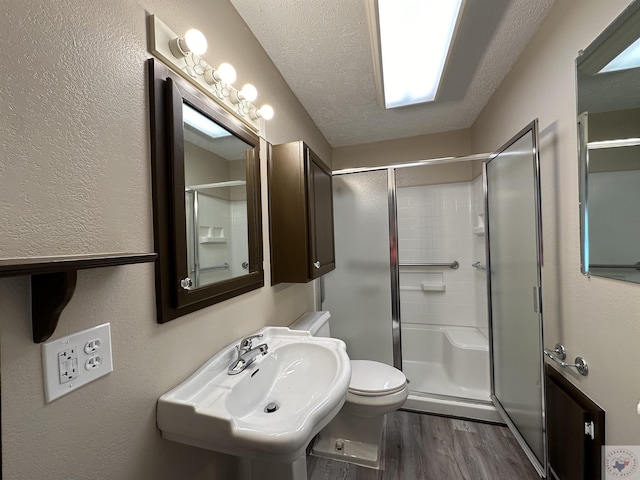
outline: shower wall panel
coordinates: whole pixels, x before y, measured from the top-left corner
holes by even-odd
[[[483,181],[482,174],[473,180],[471,184],[472,193],[473,211],[472,219],[473,225],[472,229],[473,235],[474,263],[479,262],[486,267],[486,244],[484,230],[484,202]],[[488,310],[486,270],[476,268],[474,272],[474,289],[476,297],[476,315],[477,325],[482,334],[488,339],[489,335],[488,322]]]
[[[486,328],[486,289],[484,277],[470,265],[478,259],[476,244],[483,243],[473,231],[477,217],[478,208],[482,208],[482,201],[477,205],[473,185],[469,181],[438,185],[403,187],[397,189],[399,254],[400,263],[443,263],[457,260],[460,265],[459,269],[422,267],[400,267],[400,278],[402,323],[467,326]],[[477,307],[477,291],[484,302],[484,313],[480,316],[481,307]],[[444,291],[439,291],[430,285],[444,285]]]
[[[243,262],[248,262],[248,255],[249,249],[247,229],[248,222],[247,209],[247,204],[246,200],[230,201],[231,221],[231,237],[234,241],[230,242],[231,262],[231,276],[238,276],[246,274],[248,270],[242,267]]]
[[[198,194],[198,228],[196,240],[199,248],[200,280],[201,285],[219,281],[230,277],[230,271],[225,269],[215,270],[206,270],[207,268],[231,262],[230,246],[233,244],[232,237],[230,202],[226,200],[203,194]],[[209,229],[216,229],[222,236],[219,243],[201,243],[199,239],[209,234]]]

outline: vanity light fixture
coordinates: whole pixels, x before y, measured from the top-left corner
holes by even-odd
[[[235,81],[237,77],[236,70],[231,64],[227,63],[221,63],[218,68],[215,76],[217,80],[225,84],[231,85]]]
[[[181,37],[173,31],[155,15],[150,15],[148,19],[149,25],[149,51],[171,68],[197,87],[254,131],[260,131],[260,118],[267,120],[273,117],[273,108],[267,105],[259,108],[252,103],[257,97],[258,93],[256,87],[248,83],[240,89],[234,88],[232,84],[236,81],[237,76],[235,68],[230,63],[222,63],[214,68],[200,56],[207,50],[207,41],[204,35],[198,30],[190,29]]]
[[[370,9],[375,14],[370,14],[370,22],[378,25],[370,25],[375,61],[383,66],[376,66],[376,72],[380,77],[377,82],[384,92],[384,105],[387,109],[431,101],[435,100],[460,17],[464,0],[454,0],[426,2],[422,0],[406,0],[402,2],[391,0],[369,0],[376,3]]]
[[[203,33],[196,29],[191,29],[186,32],[184,37],[176,37],[169,42],[169,46],[173,55],[177,58],[187,57],[191,53],[193,53],[200,56],[206,52],[207,48],[207,41]]]
[[[222,63],[215,69],[209,66],[205,70],[203,75],[205,80],[209,85],[214,86],[220,83],[227,85],[231,85],[235,81],[237,76],[235,68],[231,64],[227,63]]]
[[[230,97],[232,91],[236,90],[230,85],[235,81],[237,76],[235,68],[230,63],[222,63],[215,69],[207,65],[202,76],[207,84],[212,87],[212,93],[219,99],[224,100]]]
[[[240,91],[232,89],[230,93],[230,99],[232,103],[237,104],[244,100],[248,102],[253,102],[257,97],[258,93],[256,88],[251,84],[245,84]]]
[[[262,118],[268,121],[272,119],[274,115],[274,109],[270,105],[266,104],[261,107],[257,109],[258,108],[252,108],[249,113],[251,118],[255,120]]]

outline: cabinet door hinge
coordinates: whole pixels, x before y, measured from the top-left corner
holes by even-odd
[[[595,439],[595,426],[592,420],[588,422],[585,422],[584,426],[585,428],[585,435],[589,435],[592,440]]]

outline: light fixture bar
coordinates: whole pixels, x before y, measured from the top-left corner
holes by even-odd
[[[206,39],[202,33],[194,30],[189,30],[182,36],[178,35],[155,15],[148,15],[148,44],[149,52],[183,78],[199,89],[203,93],[231,114],[254,132],[258,132],[263,128],[263,121],[273,116],[273,108],[266,106],[259,108],[250,99],[258,93],[253,86],[243,88],[241,101],[236,103],[229,96],[235,90],[233,84],[236,79],[236,72],[232,65],[225,63],[220,64],[215,68],[207,63],[201,55],[205,52],[206,44]],[[187,119],[187,124],[201,131],[197,126],[203,124],[195,119],[191,124]],[[191,119],[198,117],[187,113]],[[221,131],[213,135],[222,136]]]
[[[435,100],[461,11],[463,0],[441,0],[435,1],[413,0],[378,0],[378,15],[385,107],[392,108]]]
[[[597,73],[604,73],[629,69],[640,67],[640,38],[638,38],[622,52]]]

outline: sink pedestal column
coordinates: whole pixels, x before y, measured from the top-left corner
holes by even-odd
[[[303,455],[291,463],[278,463],[252,459],[248,458],[240,458],[240,480],[307,480],[307,467],[306,456]]]

